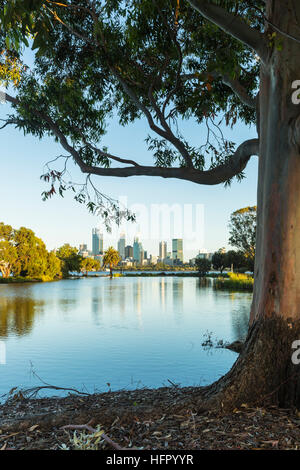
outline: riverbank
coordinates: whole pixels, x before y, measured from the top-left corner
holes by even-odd
[[[228,277],[226,278],[222,278],[218,277],[215,282],[215,288],[219,289],[236,290],[242,290],[253,291],[254,282],[254,278],[250,276],[243,274],[232,273],[228,273]]]
[[[201,403],[201,389],[196,387],[180,388],[172,386],[153,390],[120,391],[86,396],[69,396],[65,398],[46,398],[26,400],[19,396],[11,399],[7,404],[0,406],[0,420],[1,424],[0,445],[2,449],[21,450],[51,450],[84,448],[88,441],[91,448],[110,450],[117,448],[154,450],[158,449],[183,450],[210,449],[214,450],[227,449],[253,450],[258,449],[298,449],[300,445],[299,413],[288,410],[282,410],[274,407],[268,408],[257,407],[251,408],[244,405],[241,409],[225,414],[218,409],[206,409]],[[77,431],[78,443],[74,441],[74,429],[62,429],[63,426],[86,424],[105,433],[100,438],[83,430]],[[80,439],[79,433],[84,433]]]
[[[74,279],[110,277],[110,274],[103,271],[101,274],[93,274],[89,273],[88,275],[71,275],[68,277],[60,279],[36,278],[26,278],[20,277],[14,278],[12,277],[8,278],[4,278],[0,277],[0,284],[28,283],[55,282],[68,279],[74,280]],[[156,277],[167,276],[190,277],[199,277],[199,272],[179,271],[174,272],[164,271],[151,272],[145,271],[141,272],[129,271],[116,271],[113,273],[113,277],[122,277],[126,276],[131,277]],[[214,273],[210,273],[203,277],[209,277],[213,278],[222,277],[227,277],[227,273],[220,274]]]
[[[189,272],[179,272],[181,271],[173,272],[166,271],[148,272],[147,271],[139,272],[130,271],[118,272],[118,271],[113,273],[113,277],[157,277],[166,276],[185,277],[208,278],[224,278],[228,277],[228,273],[208,273],[207,275],[201,276],[197,271]],[[93,274],[90,274],[86,277],[102,277],[106,275]],[[109,273],[107,275],[109,278]]]
[[[49,282],[53,282],[53,280],[47,279],[26,278],[20,277],[14,278],[10,277],[12,278],[0,278],[0,284],[11,284],[30,283],[34,283]]]

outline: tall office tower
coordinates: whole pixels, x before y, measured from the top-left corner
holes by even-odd
[[[133,258],[133,247],[129,245],[125,247],[125,256],[126,260],[128,258]]]
[[[144,251],[141,243],[139,243],[139,263],[142,264],[143,264],[144,258]]]
[[[167,242],[165,241],[161,241],[159,244],[159,259],[163,261],[167,256]]]
[[[123,232],[121,235],[120,233],[120,238],[118,242],[118,251],[122,259],[125,259],[125,235]]]
[[[139,238],[137,237],[134,238],[133,249],[133,257],[134,261],[140,262],[140,245]]]
[[[95,228],[92,231],[92,254],[95,256],[101,254],[103,254],[103,233],[101,233],[99,229]]]
[[[174,260],[178,260],[178,261],[183,263],[183,240],[181,239],[173,239],[172,242],[172,259]]]

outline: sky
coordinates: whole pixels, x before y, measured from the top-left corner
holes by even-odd
[[[246,178],[240,183],[234,181],[228,189],[223,185],[205,186],[186,181],[146,176],[123,178],[93,176],[93,182],[101,192],[120,200],[136,213],[137,221],[120,227],[114,226],[111,234],[107,233],[102,220],[88,212],[87,208],[74,200],[71,193],[67,193],[64,198],[57,196],[44,202],[40,194],[49,187],[40,178],[46,163],[62,153],[62,147],[51,138],[38,139],[29,135],[25,135],[12,127],[7,127],[0,131],[1,152],[0,165],[0,221],[17,228],[24,226],[32,229],[46,244],[49,250],[69,242],[73,247],[86,242],[91,249],[92,228],[97,227],[104,232],[104,249],[111,245],[116,247],[120,232],[126,232],[126,244],[132,244],[134,236],[138,234],[148,254],[158,255],[158,245],[160,240],[166,240],[171,251],[171,238],[184,238],[184,259],[187,261],[201,251],[213,252],[222,247],[229,248],[228,241],[229,236],[228,225],[230,214],[237,209],[256,204],[257,182],[257,156],[251,159],[245,171]],[[152,157],[148,150],[144,141],[150,131],[144,119],[124,128],[119,126],[116,118],[111,122],[102,144],[107,146],[110,152],[121,157],[135,160],[143,164],[151,164]],[[192,145],[199,146],[206,141],[205,129],[191,120],[183,122],[180,129],[184,137]],[[232,140],[238,145],[247,139],[256,137],[256,130],[239,122],[232,131],[228,126],[223,128],[225,138]],[[72,179],[77,182],[84,182],[84,177],[72,162],[69,168]],[[4,119],[10,111],[10,104],[0,104],[0,118]],[[157,215],[161,209],[161,216]]]

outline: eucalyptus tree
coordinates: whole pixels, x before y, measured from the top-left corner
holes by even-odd
[[[186,180],[198,184],[212,185],[229,182],[234,178],[242,179],[244,169],[252,156],[259,156],[255,282],[249,332],[245,348],[229,374],[202,392],[208,397],[219,400],[226,405],[267,399],[284,405],[299,404],[298,366],[291,362],[292,342],[300,337],[299,305],[300,297],[299,235],[300,223],[300,148],[299,88],[300,82],[300,3],[293,0],[108,0],[50,1],[22,2],[17,0],[7,3],[2,22],[8,30],[24,20],[34,38],[33,48],[38,51],[34,71],[24,73],[15,96],[7,95],[6,99],[12,104],[13,113],[6,121],[40,138],[51,134],[62,145],[67,161],[73,160],[87,177],[87,184],[93,184],[90,175],[122,177],[145,175]],[[117,110],[120,124],[127,125],[142,116],[148,122],[150,131],[147,141],[154,158],[154,165],[145,165],[126,155],[116,155],[102,144],[107,120]],[[218,125],[220,118],[233,127],[240,122],[256,124],[257,138],[247,140],[238,146],[226,139]],[[179,128],[182,117],[207,126],[207,135],[200,137],[199,147],[195,148],[185,140]],[[69,187],[64,181],[64,171],[49,169],[43,178],[52,184],[43,197],[50,197],[57,189],[61,194]],[[91,211],[102,203],[101,194],[95,202],[88,199],[86,185],[76,197],[82,202],[87,200]],[[22,9],[25,5],[35,15],[31,25]]]
[[[251,207],[246,207],[238,210],[232,213],[230,217],[229,230],[230,237],[229,240],[229,244],[234,247],[238,248],[239,252],[240,250],[248,260],[251,265],[254,265],[255,254],[256,232],[256,205]]]
[[[218,252],[213,253],[212,258],[212,265],[214,269],[219,270],[220,270],[221,274],[227,266],[227,260],[226,253],[224,248],[222,248],[217,251]]]
[[[78,248],[70,246],[70,244],[66,243],[57,249],[55,253],[56,257],[61,261],[62,271],[63,277],[67,277],[73,272],[79,273],[81,270],[81,265],[83,258],[78,252]]]
[[[0,222],[0,271],[4,279],[5,278],[9,278],[11,274],[14,264],[17,258],[17,252],[15,247],[12,242],[14,238],[14,231],[12,227],[8,225],[6,225],[2,222]]]
[[[93,271],[99,271],[101,267],[100,262],[101,261],[91,258],[87,257],[82,259],[80,264],[81,272],[84,272],[86,276],[88,276],[88,272]]]
[[[202,277],[208,274],[211,268],[211,263],[208,259],[202,258],[196,258],[195,264],[198,271],[200,277]]]
[[[32,230],[22,227],[17,230],[1,222],[0,225],[0,271],[4,278],[9,278],[11,274],[15,277],[20,276],[26,278],[38,278],[42,280],[51,280],[61,278],[61,265],[60,261],[53,252],[48,252],[43,241],[36,236]]]

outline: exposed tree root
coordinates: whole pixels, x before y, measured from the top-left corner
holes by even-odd
[[[287,321],[281,317],[272,316],[254,324],[249,331],[245,346],[242,352],[231,370],[219,380],[211,385],[204,388],[200,398],[208,405],[217,406],[227,410],[236,408],[245,403],[257,406],[276,405],[289,408],[300,406],[300,374],[299,365],[294,365],[291,358],[294,351],[292,345],[294,341],[300,339],[300,322]]]

